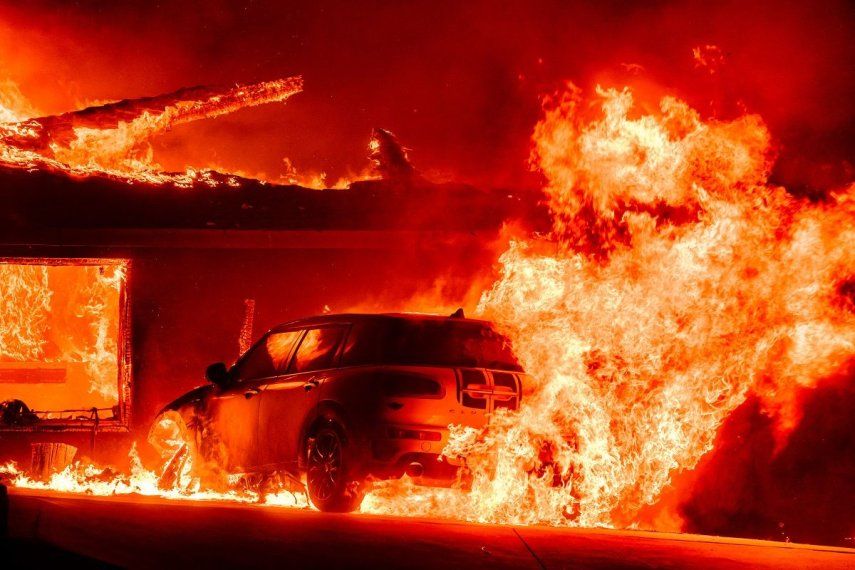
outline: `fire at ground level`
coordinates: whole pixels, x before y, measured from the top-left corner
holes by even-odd
[[[18,489],[8,490],[8,554],[14,567],[66,560],[90,566],[149,567],[215,567],[434,567],[441,563],[452,567],[587,568],[670,568],[693,567],[716,568],[855,568],[855,550],[849,549],[692,535],[597,529],[566,529],[485,525],[416,518],[400,518],[370,515],[333,515],[306,509],[268,507],[211,502],[183,502],[145,497],[91,497]]]

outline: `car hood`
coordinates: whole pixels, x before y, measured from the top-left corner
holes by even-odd
[[[195,403],[202,400],[210,393],[214,386],[210,384],[207,384],[193,389],[180,396],[162,408],[159,413],[160,414],[170,410],[178,410],[186,405]]]

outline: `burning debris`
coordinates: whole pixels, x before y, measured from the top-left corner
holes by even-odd
[[[204,501],[229,501],[281,507],[308,508],[308,500],[304,493],[291,491],[283,485],[275,489],[261,489],[257,486],[249,486],[243,477],[236,476],[229,479],[231,487],[220,491],[199,487],[199,480],[186,477],[191,470],[189,459],[180,456],[176,465],[178,472],[172,471],[173,466],[168,462],[156,470],[146,468],[140,458],[134,443],[128,455],[130,465],[126,468],[100,467],[71,448],[58,451],[38,447],[34,448],[33,461],[29,469],[25,471],[12,462],[0,466],[0,480],[20,488],[85,494],[99,496],[131,495],[154,496],[175,500]],[[63,459],[45,461],[45,454],[64,453]],[[176,475],[171,479],[165,480],[164,472]]]
[[[694,47],[692,51],[695,67],[704,70],[711,75],[718,74],[725,63],[726,59],[725,55],[719,46],[709,44]]]
[[[188,169],[182,173],[167,172],[155,161],[150,141],[181,124],[222,116],[244,108],[285,101],[303,90],[302,78],[297,77],[230,87],[189,87],[159,96],[123,100],[61,114],[31,118],[21,114],[36,113],[14,84],[5,85],[0,91],[0,166],[30,170],[49,170],[77,177],[102,176],[129,183],[143,183],[187,188],[197,184],[239,186],[245,178],[280,185],[296,185],[312,189],[347,188],[351,182],[350,177],[328,182],[325,172],[309,173],[300,172],[288,157],[283,159],[283,174],[271,177],[262,173],[256,174],[221,172],[217,169]],[[392,182],[409,182],[416,172],[409,160],[406,149],[391,131],[373,129],[368,147],[368,156],[371,166],[362,169],[354,178],[360,180],[382,179]]]
[[[369,158],[374,165],[375,171],[384,179],[390,180],[405,181],[414,175],[416,171],[410,162],[408,155],[408,149],[404,147],[393,133],[384,129],[374,128],[369,145]]]

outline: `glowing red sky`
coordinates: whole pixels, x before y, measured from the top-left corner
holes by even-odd
[[[306,90],[286,105],[271,105],[179,128],[157,142],[157,157],[166,168],[213,165],[274,175],[282,171],[282,158],[289,157],[299,170],[327,171],[333,178],[364,167],[365,148],[372,126],[388,127],[411,149],[414,162],[427,172],[491,186],[538,185],[538,178],[527,171],[528,138],[539,113],[539,97],[567,78],[584,87],[631,83],[643,91],[668,89],[705,112],[724,117],[743,108],[763,115],[783,147],[777,178],[788,185],[828,186],[850,180],[855,123],[852,95],[855,84],[855,44],[850,40],[854,17],[847,2],[729,2],[701,3],[645,2],[632,6],[625,2],[369,2],[235,2],[209,0],[196,2],[107,1],[0,3],[0,78],[13,80],[38,109],[50,114],[98,101],[157,94],[190,85],[253,81],[302,73]],[[725,64],[715,75],[695,66],[690,50],[706,43],[721,47]]]

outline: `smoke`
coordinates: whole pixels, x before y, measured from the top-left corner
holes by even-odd
[[[695,480],[679,510],[685,522],[684,530],[704,534],[744,536],[766,539],[852,547],[855,536],[855,497],[850,487],[855,471],[855,437],[851,428],[851,419],[855,413],[855,364],[825,380],[816,389],[800,393],[802,419],[779,450],[772,417],[765,413],[758,398],[752,397],[726,421],[715,443],[715,451],[699,465]]]

